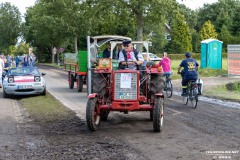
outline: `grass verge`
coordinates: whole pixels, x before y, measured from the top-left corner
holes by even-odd
[[[239,82],[229,83],[225,85],[221,85],[212,87],[205,88],[203,93],[205,94],[203,95],[207,95],[207,96],[216,98],[220,99],[233,101],[238,102],[240,102],[240,80]]]
[[[47,95],[45,96],[35,96],[25,97],[25,98],[20,100],[21,103],[23,107],[27,111],[29,118],[31,118],[38,122],[42,123],[51,122],[58,121],[56,120],[66,119],[70,116],[74,114],[73,111],[72,111],[67,108],[52,96],[51,94],[47,93]]]

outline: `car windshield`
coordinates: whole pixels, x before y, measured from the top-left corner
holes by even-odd
[[[11,76],[22,76],[29,75],[38,76],[40,75],[37,69],[32,67],[23,67],[21,68],[13,68],[8,71],[8,75]]]

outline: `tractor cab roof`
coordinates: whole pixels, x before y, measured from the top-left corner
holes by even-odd
[[[102,36],[97,36],[91,37],[91,43],[95,44],[97,47],[100,47],[106,43],[112,41],[120,41],[127,40],[131,40],[131,38],[123,36],[113,35],[100,35]]]

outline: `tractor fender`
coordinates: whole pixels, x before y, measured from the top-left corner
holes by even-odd
[[[162,93],[156,93],[155,95],[156,97],[160,97],[164,99],[164,94]]]
[[[89,94],[88,97],[90,99],[97,97],[99,95],[96,93],[91,93],[93,94]]]

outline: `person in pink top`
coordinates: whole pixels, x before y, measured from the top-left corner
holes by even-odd
[[[171,64],[171,60],[167,57],[167,53],[165,51],[163,54],[163,59],[159,62],[159,66],[162,66],[164,73],[164,74],[166,77],[166,78],[170,77],[171,73],[172,75]]]

